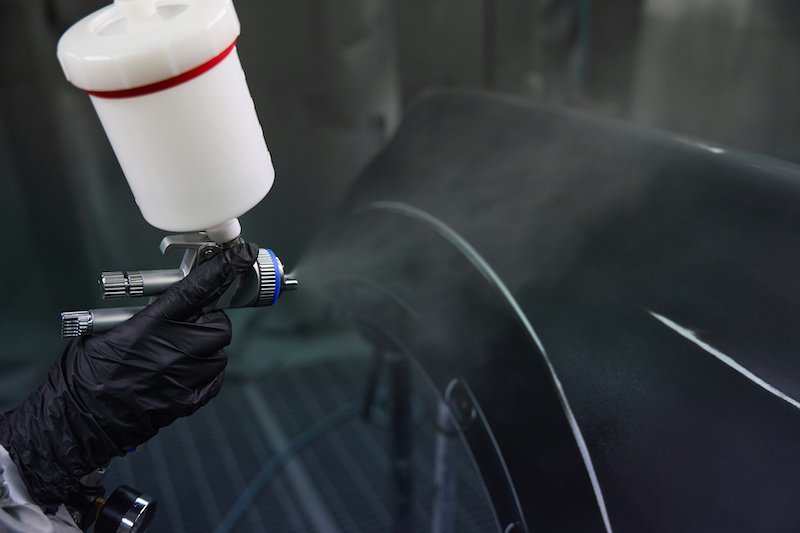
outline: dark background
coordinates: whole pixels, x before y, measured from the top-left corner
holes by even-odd
[[[266,200],[242,218],[246,239],[274,249],[291,271],[301,262],[308,243],[341,202],[356,177],[389,140],[416,99],[432,88],[471,88],[510,94],[552,106],[565,107],[800,163],[800,4],[792,0],[572,0],[299,0],[290,2],[237,0],[235,5],[243,26],[238,49],[276,169],[276,184]],[[0,225],[5,231],[0,276],[3,295],[0,314],[0,408],[12,408],[36,386],[65,344],[59,337],[59,312],[101,305],[93,286],[101,270],[175,267],[173,260],[160,257],[157,246],[164,234],[143,221],[87,96],[65,81],[55,56],[57,39],[73,22],[108,3],[88,0],[0,0]],[[300,291],[274,309],[232,314],[238,332],[231,355],[230,376],[268,375],[278,359],[298,363],[369,351],[357,337],[339,331],[311,291]]]

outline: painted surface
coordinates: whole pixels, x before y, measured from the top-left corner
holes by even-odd
[[[797,273],[800,257],[800,167],[688,138],[670,136],[588,116],[475,93],[450,92],[431,95],[411,111],[392,143],[358,179],[339,218],[317,242],[298,270],[307,286],[328,290],[342,309],[414,357],[440,391],[456,376],[470,387],[496,445],[493,450],[473,427],[463,432],[481,447],[472,451],[501,518],[520,510],[529,531],[787,531],[800,525],[794,501],[800,490],[798,443],[800,438],[799,383]],[[494,467],[499,456],[509,475]],[[508,497],[509,476],[517,501]]]

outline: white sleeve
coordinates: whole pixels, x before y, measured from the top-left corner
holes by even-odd
[[[77,527],[64,506],[60,506],[55,515],[45,514],[40,507],[33,502],[24,484],[17,468],[6,449],[0,446],[0,533],[78,533],[82,531]]]

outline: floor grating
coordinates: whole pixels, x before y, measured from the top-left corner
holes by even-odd
[[[393,530],[388,424],[380,414],[382,401],[377,400],[370,422],[354,416],[327,429],[323,426],[333,413],[348,407],[356,409],[364,387],[369,360],[363,356],[333,359],[282,368],[259,380],[226,383],[220,395],[190,418],[182,419],[164,430],[143,449],[112,463],[106,485],[109,490],[125,483],[158,499],[158,513],[149,533],[217,533],[221,531],[246,531],[250,533],[368,533]],[[434,460],[436,399],[420,376],[414,376],[414,397],[412,401],[414,482],[413,531],[430,531]],[[463,446],[458,451],[458,495],[454,531],[470,533],[497,531],[489,503]],[[233,526],[226,523],[233,506],[265,467],[282,457],[288,457]],[[312,427],[324,427],[323,433],[294,454],[285,453]]]

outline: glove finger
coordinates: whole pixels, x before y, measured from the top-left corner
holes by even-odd
[[[173,354],[182,354],[193,357],[206,358],[230,344],[232,337],[232,327],[230,321],[223,311],[216,311],[203,314],[194,322],[183,322],[158,316],[149,316],[146,312],[154,303],[124,323],[101,335],[82,339],[86,351],[95,361],[106,360],[120,363],[131,354],[137,355],[128,360],[126,364],[138,365],[144,370],[150,366],[158,367],[169,364],[164,355]]]
[[[231,343],[232,335],[232,326],[227,316],[220,311],[203,315],[194,323],[159,320],[152,325],[153,329],[158,329],[160,338],[169,344],[172,353],[181,353],[187,356],[199,358],[205,358],[213,356]],[[209,314],[214,315],[208,318]]]
[[[205,405],[219,393],[223,385],[225,373],[223,369],[210,383],[196,390],[195,397],[193,403],[195,410]],[[227,360],[227,354],[222,350],[215,355],[223,357]]]
[[[252,267],[258,257],[258,246],[251,243],[243,243],[223,251],[194,269],[188,276],[168,290],[142,312],[148,315],[179,321],[184,321],[199,313],[206,304],[220,297],[237,277]]]
[[[193,365],[206,365],[206,361],[215,361],[204,369],[204,379],[191,382],[186,382],[173,386],[169,394],[164,390],[156,392],[150,397],[153,402],[163,402],[162,406],[150,412],[149,416],[157,427],[163,427],[170,424],[177,418],[191,415],[217,395],[221,389],[224,381],[225,367],[227,360],[227,355],[224,350],[220,350],[202,362],[195,361]],[[212,375],[207,372],[213,368],[217,368],[216,373]],[[192,367],[187,367],[184,372],[192,374]]]
[[[206,324],[213,325],[218,323],[223,324],[227,324],[230,328],[230,321],[228,317],[224,311],[220,310],[214,310],[201,314],[194,323],[197,324],[202,325]]]

